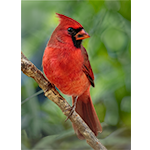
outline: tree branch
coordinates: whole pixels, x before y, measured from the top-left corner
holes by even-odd
[[[36,68],[34,64],[29,61],[24,55],[21,51],[21,69],[23,73],[27,75],[27,76],[32,78],[38,83],[39,87],[43,89],[44,92],[46,97],[51,100],[61,109],[65,116],[66,115],[68,118],[70,111],[67,109],[72,107],[68,104],[68,103],[59,93],[51,83],[46,79],[41,71]],[[74,111],[72,115],[69,118],[73,124],[75,124],[78,128],[79,130],[85,138],[87,142],[93,149],[98,150],[107,150],[100,142],[96,137],[94,134],[82,119],[78,114]]]

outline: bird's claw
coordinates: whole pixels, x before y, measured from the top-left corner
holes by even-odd
[[[76,105],[73,105],[73,106],[65,110],[66,111],[70,111],[69,115],[68,116],[65,121],[66,122],[73,113],[75,111]]]

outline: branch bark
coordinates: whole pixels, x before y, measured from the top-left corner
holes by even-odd
[[[25,74],[29,77],[33,78],[38,84],[41,89],[43,89],[44,92],[46,97],[51,100],[57,105],[58,105],[61,110],[62,110],[63,114],[67,116],[68,118],[70,111],[67,109],[72,107],[68,104],[68,103],[59,93],[55,88],[55,86],[50,83],[44,76],[42,72],[38,69],[37,70],[36,66],[27,59],[21,51],[21,69],[24,74]],[[69,118],[73,124],[74,123],[79,129],[79,130],[85,138],[87,142],[93,149],[98,150],[107,150],[100,142],[96,137],[94,134],[82,119],[78,114],[74,111],[72,115]]]

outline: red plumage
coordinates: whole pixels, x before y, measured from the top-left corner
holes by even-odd
[[[84,31],[84,30],[81,24],[71,18],[57,13],[57,15],[60,19],[60,23],[54,31],[48,43],[43,56],[43,69],[46,76],[48,80],[52,83],[64,94],[72,96],[73,104],[74,104],[75,97],[79,96],[78,97],[76,107],[76,111],[82,118],[87,124],[90,128],[95,134],[97,136],[98,132],[103,131],[96,113],[91,99],[89,90],[91,85],[94,86],[94,77],[90,63],[88,57],[88,55],[84,47],[81,44],[82,40],[90,36]],[[84,138],[75,126],[74,124],[73,127],[79,139],[84,139]]]

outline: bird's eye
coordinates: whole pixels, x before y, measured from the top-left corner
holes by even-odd
[[[73,28],[69,27],[68,30],[69,33],[72,33],[73,32]]]

